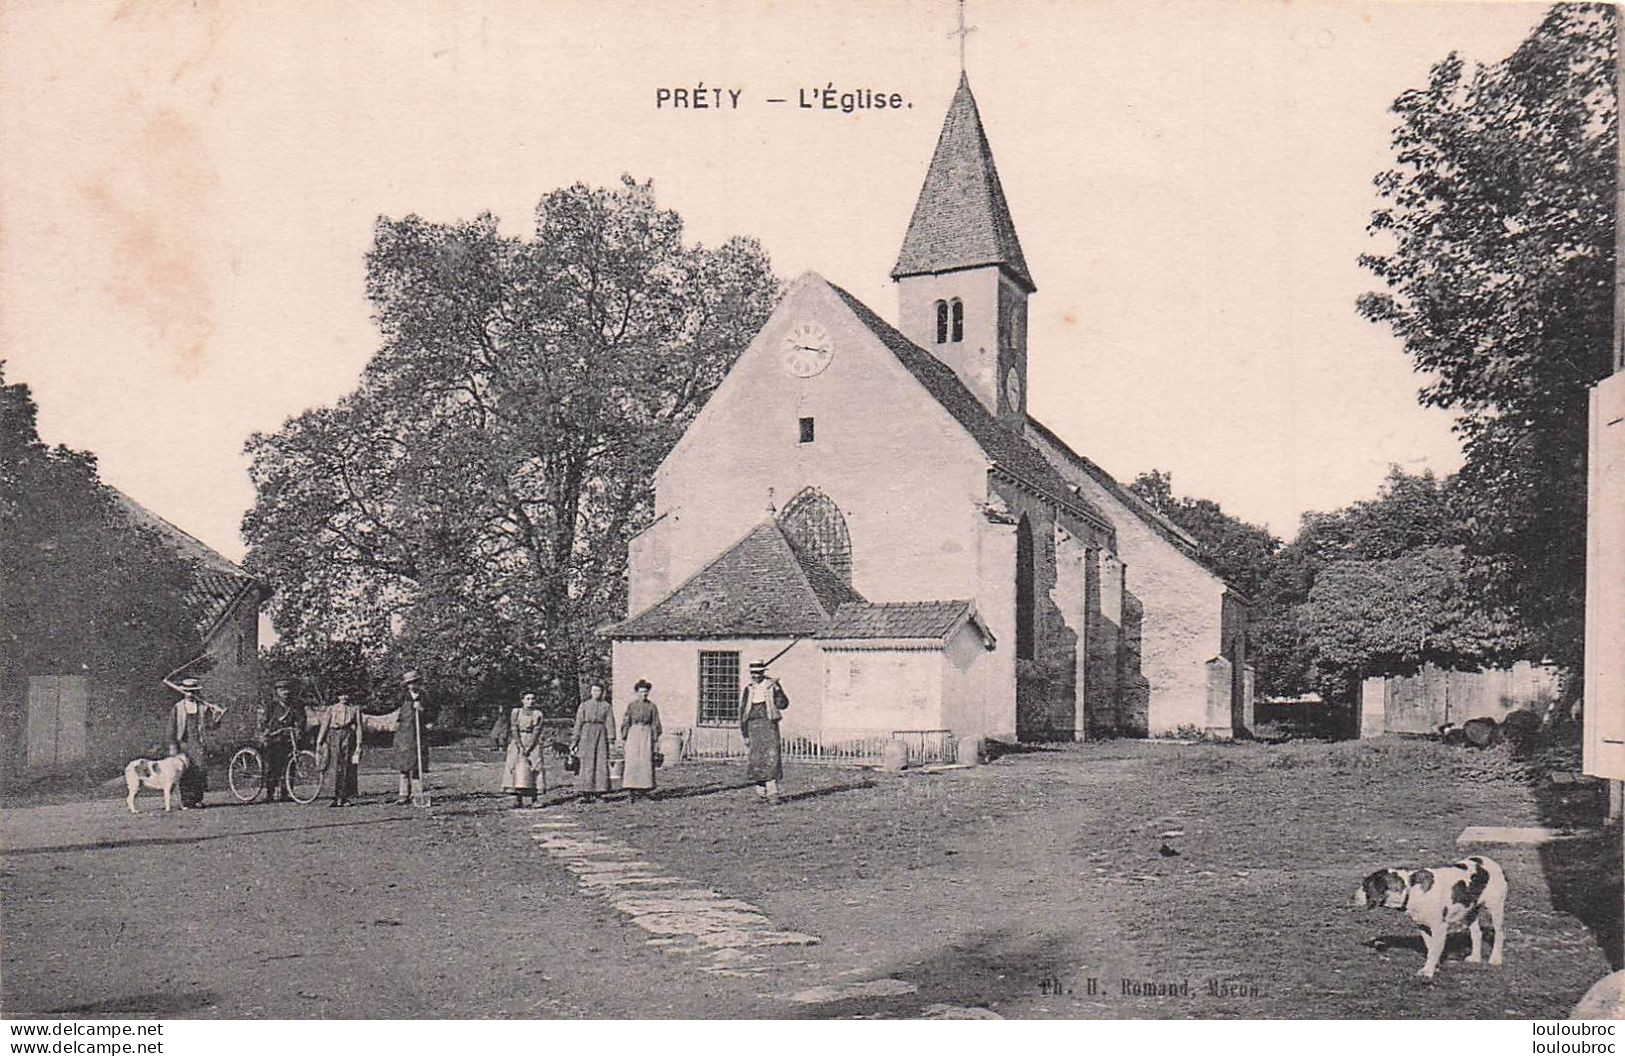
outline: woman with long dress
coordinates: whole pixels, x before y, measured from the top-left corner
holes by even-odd
[[[362,743],[362,714],[360,706],[351,704],[349,695],[340,693],[319,724],[316,746],[319,758],[326,751],[328,777],[333,787],[332,807],[350,806],[358,795],[358,780]]]
[[[651,791],[656,787],[654,755],[662,729],[658,707],[648,699],[652,684],[646,680],[639,680],[635,685],[636,698],[627,708],[621,723],[620,734],[624,749],[623,787],[628,791],[628,802],[636,802],[640,791]]]
[[[175,682],[165,679],[165,685],[183,695],[174,705],[171,727],[174,740],[187,760],[187,766],[178,782],[182,807],[202,809],[207,788],[208,733],[220,725],[225,709],[204,700],[200,695],[201,685],[198,679],[190,677]]]
[[[755,784],[758,797],[766,802],[776,802],[778,798],[778,783],[783,777],[779,724],[782,711],[789,707],[789,700],[777,679],[766,677],[767,663],[762,660],[750,664],[750,682],[742,689],[740,701],[740,728],[748,743],[747,779]]]
[[[611,704],[603,698],[603,686],[592,685],[587,699],[581,702],[577,711],[571,745],[571,754],[577,759],[579,768],[576,777],[576,788],[584,800],[590,802],[609,790],[610,735],[613,730],[613,712]]]
[[[503,791],[513,795],[515,809],[523,807],[527,798],[534,804],[538,796],[538,783],[545,794],[546,786],[543,754],[544,748],[543,714],[536,706],[536,693],[528,692],[523,695],[519,706],[510,710],[506,755],[503,776]]]

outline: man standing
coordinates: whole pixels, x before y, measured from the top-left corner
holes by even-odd
[[[287,797],[283,779],[287,765],[299,738],[303,737],[306,726],[306,716],[304,708],[293,696],[295,681],[286,677],[274,681],[273,700],[259,712],[257,724],[259,740],[263,743],[265,763],[264,785],[267,803]]]
[[[742,689],[740,701],[740,728],[748,743],[747,779],[755,783],[758,797],[765,801],[776,802],[778,795],[778,781],[782,779],[781,741],[779,730],[781,712],[789,707],[789,699],[776,678],[767,677],[767,661],[755,661],[750,664],[750,682]]]
[[[166,678],[164,684],[183,695],[174,706],[171,727],[174,739],[187,759],[187,766],[180,779],[179,790],[183,807],[202,808],[207,787],[208,732],[219,726],[226,709],[205,701],[200,695],[201,685],[196,677],[188,677],[176,682]]]
[[[421,793],[423,776],[428,764],[427,730],[431,728],[437,714],[418,671],[408,671],[403,677],[406,694],[398,713],[394,741],[400,778],[400,788],[397,804],[411,803],[413,795],[412,780],[416,778]]]

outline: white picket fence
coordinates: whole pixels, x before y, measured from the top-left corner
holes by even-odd
[[[954,762],[956,750],[955,738],[950,730],[924,730],[906,731],[824,729],[815,735],[789,734],[783,736],[781,752],[784,758],[795,761],[851,765],[872,765],[880,763],[887,743],[896,739],[905,745],[909,766]],[[747,743],[737,727],[697,726],[683,732],[683,759],[697,761],[743,759],[748,753]]]

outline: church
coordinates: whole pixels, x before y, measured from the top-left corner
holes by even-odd
[[[606,628],[617,685],[649,678],[667,730],[721,752],[737,739],[739,688],[750,661],[766,659],[793,701],[781,728],[788,744],[865,756],[887,739],[1045,741],[1194,732],[1229,737],[1251,724],[1252,675],[1247,663],[1247,601],[1204,563],[1194,540],[1027,413],[1028,300],[1036,293],[968,79],[961,75],[895,265],[899,328],[816,273],[801,275],[656,472],[654,520],[630,546],[628,618]]]

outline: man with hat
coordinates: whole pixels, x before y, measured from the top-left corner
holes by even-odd
[[[748,743],[747,779],[755,783],[758,797],[765,801],[777,802],[778,782],[783,777],[779,726],[782,711],[789,707],[788,697],[777,679],[767,677],[767,661],[754,661],[749,665],[750,681],[742,690],[740,701],[740,728]]]
[[[413,794],[412,781],[415,776],[421,791],[423,776],[428,764],[428,753],[426,741],[420,748],[420,736],[432,726],[438,712],[430,700],[421,676],[416,670],[405,672],[403,679],[406,695],[399,709],[394,737],[397,764],[400,774],[400,788],[397,804],[411,803]]]
[[[286,797],[283,776],[298,739],[302,737],[306,728],[306,716],[304,708],[292,695],[296,686],[295,679],[280,678],[274,682],[272,702],[260,709],[256,723],[258,736],[262,744],[265,763],[264,785],[267,803]]]
[[[179,781],[179,790],[183,808],[202,808],[207,787],[207,731],[219,727],[225,709],[201,699],[201,684],[196,677],[188,677],[176,682],[167,677],[163,683],[169,688],[182,694],[182,698],[175,704],[170,727],[174,742],[187,759],[187,766]]]

